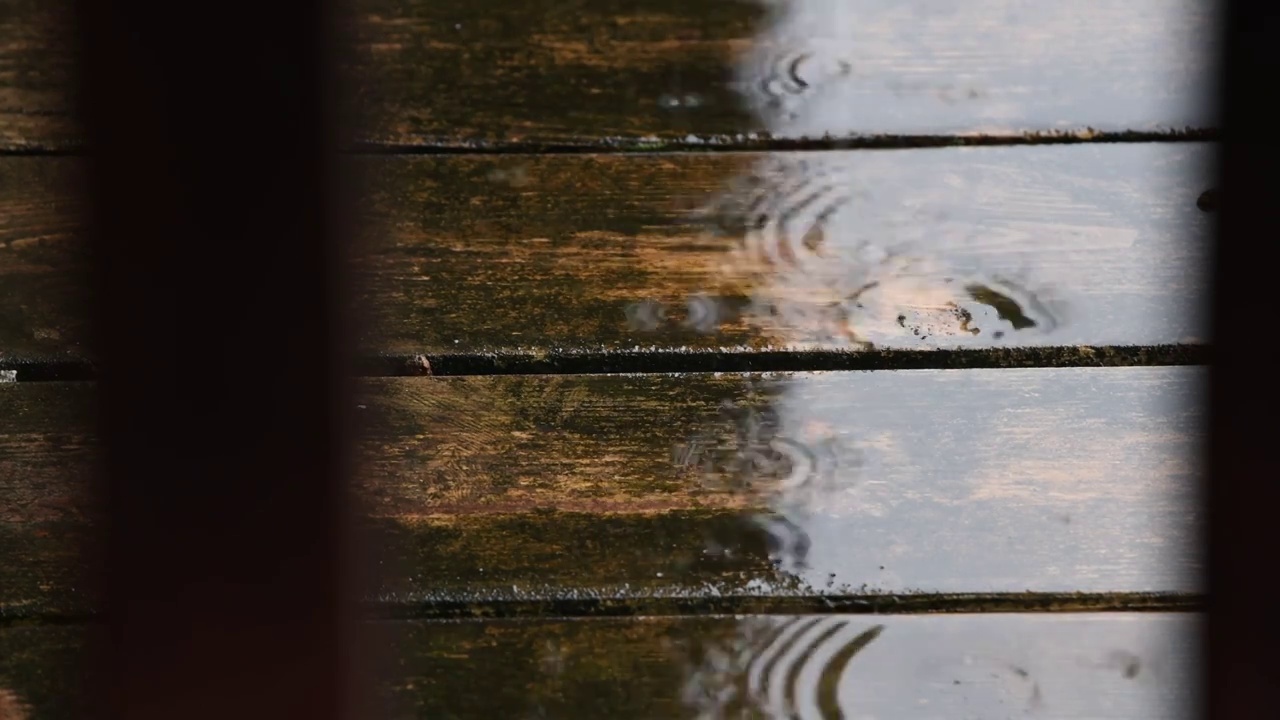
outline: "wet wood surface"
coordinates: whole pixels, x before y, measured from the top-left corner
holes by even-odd
[[[983,615],[855,617],[845,616],[681,617],[628,620],[567,620],[374,623],[364,632],[393,648],[393,664],[379,671],[379,693],[385,717],[518,718],[605,716],[627,718],[725,717],[734,712],[792,711],[788,717],[888,717],[924,720],[960,717],[1130,718],[1172,720],[1193,717],[1198,695],[1198,614],[1110,613],[1069,615]],[[72,658],[92,629],[46,626],[0,628],[0,708],[24,706],[31,718],[95,718],[81,702]]]
[[[343,50],[343,70],[356,80],[357,142],[376,147],[574,146],[647,148],[732,143],[749,145],[764,134],[781,137],[986,134],[991,135],[1064,134],[1088,139],[1099,131],[1171,132],[1212,126],[1210,44],[1216,36],[1214,8],[1194,0],[1097,0],[1061,5],[1005,0],[793,1],[766,13],[766,4],[742,0],[700,2],[587,0],[510,3],[498,1],[354,0],[343,15],[352,43]],[[0,150],[79,147],[66,8],[62,2],[4,0],[0,5]]]
[[[365,347],[395,354],[609,349],[857,348],[862,340],[881,348],[986,347],[1045,345],[1139,345],[1203,341],[1205,312],[1201,265],[1207,253],[1209,217],[1195,206],[1209,179],[1212,144],[994,148],[719,156],[690,154],[647,157],[551,157],[367,160],[378,182],[371,195],[369,250],[360,254],[372,334]]]
[[[1204,342],[1206,309],[1201,267],[1208,253],[1211,216],[1195,206],[1209,182],[1213,144],[984,148],[794,154],[654,154],[653,156],[368,157],[352,161],[371,181],[356,253],[366,330],[361,352],[398,358],[426,354],[439,371],[461,358],[453,372],[502,371],[501,359],[543,361],[543,372],[560,370],[584,352],[667,354],[690,351],[741,353],[772,349],[987,349],[1090,345],[1144,346]],[[82,162],[71,158],[0,158],[0,364],[85,358],[84,296],[76,274],[84,265],[74,188]]]
[[[599,623],[461,624],[448,628],[424,624],[386,628],[402,634],[403,679],[387,688],[388,701],[420,716],[493,716],[512,706],[534,717],[570,717],[577,708],[591,708],[594,714],[640,717],[696,717],[695,708],[717,718],[736,711],[787,710],[801,718],[867,717],[928,718],[1033,716],[1072,717],[1189,718],[1195,696],[1196,616],[1114,614],[1107,616],[812,617],[683,618]],[[507,667],[507,677],[456,684],[445,679],[491,667]],[[522,688],[516,677],[531,677]]]
[[[350,169],[368,179],[353,256],[367,328],[358,345],[364,374],[440,376],[363,378],[354,415],[362,442],[358,495],[364,528],[386,552],[365,593],[369,635],[394,650],[381,687],[388,717],[694,717],[710,697],[730,698],[717,710],[833,717],[1189,717],[1196,700],[1196,612],[1203,604],[1197,481],[1204,367],[1206,333],[1213,143],[1211,104],[1213,9],[1193,0],[1091,1],[1059,7],[1013,0],[831,0],[674,2],[357,0],[348,5],[342,70],[358,80]],[[16,156],[83,152],[65,7],[35,0],[0,0],[0,278],[0,719],[94,717],[77,696],[80,656],[102,602],[85,580],[103,514],[85,491],[99,451],[92,426],[92,382],[6,382],[90,377],[79,181],[85,158]],[[672,373],[693,370],[853,368],[882,372]],[[270,372],[288,372],[243,347],[232,351]],[[1020,142],[1038,147],[936,147]]]
[[[369,379],[362,382],[356,415],[363,444],[359,492],[370,530],[379,534],[386,555],[366,598],[393,613],[527,613],[511,604],[548,608],[561,600],[587,614],[652,611],[727,597],[764,598],[760,607],[823,607],[821,596],[1023,593],[1197,593],[1202,566],[1196,541],[1200,521],[1194,496],[1203,370],[1196,367],[834,373]],[[91,383],[16,383],[0,392],[6,413],[0,494],[10,499],[3,524],[5,611],[11,615],[87,612],[93,603],[75,588],[72,542],[90,531],[95,514],[80,485],[92,456],[92,437],[82,418],[93,398]]]

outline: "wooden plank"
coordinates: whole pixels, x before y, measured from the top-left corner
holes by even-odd
[[[378,181],[371,194],[366,247],[357,266],[365,273],[370,351],[412,354],[656,350],[857,349],[863,340],[890,349],[1071,345],[1141,345],[1200,341],[1206,336],[1204,267],[1210,218],[1195,202],[1210,182],[1213,145],[1141,145],[1037,148],[991,148],[725,156],[453,158],[370,159],[363,164]]]
[[[363,236],[355,253],[366,320],[360,343],[363,352],[403,358],[426,353],[438,372],[475,372],[521,358],[545,361],[543,371],[562,370],[584,352],[665,354],[671,364],[697,350],[724,354],[800,348],[860,349],[842,327],[883,349],[989,348],[1184,343],[1206,338],[1204,267],[1211,216],[1195,206],[1210,180],[1213,144],[1137,145],[951,149],[890,152],[625,156],[375,157],[353,161],[373,182],[364,198]],[[83,265],[71,186],[81,166],[75,159],[0,158],[0,295],[0,361],[5,367],[84,356],[83,296],[67,275]],[[762,232],[744,230],[755,214],[742,208],[757,197],[769,221]],[[800,266],[767,265],[790,249]],[[787,229],[778,226],[789,208],[798,212]],[[804,242],[821,236],[821,257]],[[847,301],[871,280],[882,285]],[[838,209],[825,219],[816,216],[832,204]],[[824,194],[806,206],[810,191]],[[878,249],[895,255],[878,261]]]
[[[355,68],[364,77],[378,79],[363,103],[369,121],[361,136],[365,141],[411,146],[512,141],[597,145],[639,140],[655,145],[742,142],[741,133],[766,132],[782,137],[897,134],[1006,133],[1097,130],[1172,129],[1213,125],[1212,106],[1202,101],[1211,88],[1213,65],[1204,59],[1216,37],[1213,10],[1193,0],[1128,2],[1101,0],[1063,8],[1010,0],[973,0],[960,4],[941,0],[759,3],[775,10],[763,19],[751,4],[734,1],[690,4],[658,0],[618,8],[607,2],[558,3],[556,13],[537,2],[497,23],[488,3],[471,3],[468,9],[420,0],[364,4]]]
[[[1190,368],[795,374],[772,380],[734,376],[605,376],[565,379],[370,380],[365,433],[372,451],[363,475],[370,512],[412,528],[431,528],[431,545],[393,542],[405,572],[385,578],[381,595],[393,600],[432,599],[459,592],[492,599],[560,596],[571,586],[601,597],[655,594],[694,596],[707,592],[792,595],[831,592],[1197,591],[1200,587],[1195,496],[1202,371]]]
[[[775,376],[715,375],[423,378],[364,380],[357,413],[363,448],[359,485],[364,514],[380,537],[384,564],[365,596],[395,612],[522,612],[512,602],[594,613],[668,611],[686,600],[729,609],[742,598],[760,598],[761,607],[826,607],[826,597],[912,596],[917,593],[1195,593],[1201,589],[1196,496],[1203,368],[1115,368],[1097,369],[803,373]],[[5,443],[6,452],[49,470],[0,476],[0,497],[76,497],[71,481],[83,457],[43,442],[39,428]],[[84,606],[57,578],[35,587],[26,577],[62,573],[56,561],[33,556],[4,593],[16,616]],[[11,517],[9,544],[28,542],[37,528],[72,533],[86,521],[63,505],[27,503]],[[17,383],[0,394],[1,401],[44,392],[39,408],[84,402],[71,385]],[[59,465],[69,479],[56,493]]]
[[[1219,41],[1215,10],[1193,0],[1150,0],[1128,4],[1107,0],[1088,0],[1067,7],[1019,0],[912,0],[796,0],[781,3],[777,18],[755,40],[739,70],[739,79],[748,83],[750,103],[775,135],[798,137],[868,133],[950,134],[1090,130],[1179,129],[1214,125],[1217,112],[1209,97],[1216,80],[1212,51]]]
[[[755,2],[730,0],[685,3],[674,0],[541,2],[360,0],[349,5],[345,71],[356,83],[357,142],[386,146],[492,147],[512,144],[643,148],[752,143],[752,133],[789,137],[806,136],[1067,133],[1086,138],[1098,131],[1173,131],[1215,124],[1212,104],[1203,101],[1213,86],[1211,54],[1216,28],[1214,8],[1195,0],[1096,0],[1059,6],[1015,0],[909,0]],[[67,147],[81,140],[72,103],[67,18],[57,15],[60,3],[3,0],[0,20],[0,149]]]
[[[92,524],[104,515],[89,488],[99,452],[92,426],[97,393],[96,386],[86,383],[0,384],[0,558],[0,619],[39,613],[52,609],[67,615],[81,615],[95,609],[102,598],[86,590],[84,582],[96,568],[85,551],[98,538],[91,532]]]
[[[350,531],[350,377],[345,254],[350,238],[350,186],[338,163],[341,84],[333,68],[333,3],[297,0],[261,4],[232,0],[202,9],[198,22],[170,2],[79,0],[76,5],[87,138],[93,153],[85,182],[91,221],[94,348],[101,366],[98,429],[104,448],[94,488],[107,510],[89,584],[101,583],[107,640],[93,655],[94,699],[107,717],[134,720],[277,720],[283,717],[347,720],[358,716],[363,692],[355,642],[360,549]],[[223,355],[248,346],[292,369],[281,375]]]
[[[351,75],[363,81],[356,103],[363,121],[357,136],[362,142],[395,145],[473,147],[509,143],[634,146],[640,141],[740,133],[758,129],[732,88],[734,55],[749,43],[763,9],[749,0],[716,0],[692,4],[661,0],[621,3],[608,0],[521,3],[518,8],[493,0],[462,2],[363,0],[354,6]]]
[[[661,717],[927,718],[1033,716],[1063,718],[1188,718],[1198,693],[1196,615],[1115,615],[1063,616],[980,616],[855,618],[809,617],[670,619],[620,622],[466,623],[450,627],[420,624],[387,629],[400,634],[401,679],[388,693],[393,708],[417,717],[568,717],[586,707],[592,716]]]
[[[0,150],[61,149],[83,143],[83,137],[74,108],[75,96],[73,38],[69,22],[71,9],[69,0],[0,0]]]
[[[89,339],[87,276],[89,262],[82,193],[84,161],[67,158],[0,158],[0,362],[55,361],[86,357]]]
[[[74,718],[95,718],[103,716],[102,708],[91,701],[86,690],[84,667],[89,642],[100,638],[84,626],[55,626],[0,626],[0,718],[7,720],[70,720]]]
[[[1198,640],[1201,617],[1195,614],[1115,613],[1067,615],[971,615],[859,618],[836,616],[727,617],[463,622],[399,622],[365,625],[366,632],[391,649],[379,676],[381,717],[506,718],[546,717],[693,718],[780,716],[804,720],[835,717],[935,719],[961,717],[998,717],[1190,719],[1200,695]],[[31,707],[31,716],[53,720],[83,716],[72,713],[80,684],[64,658],[84,641],[82,627],[0,628],[0,686]]]

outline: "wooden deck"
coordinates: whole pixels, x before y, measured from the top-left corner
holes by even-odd
[[[1212,106],[1200,101],[1214,81],[1215,12],[1197,0],[1089,0],[1056,9],[1007,0],[972,0],[961,5],[941,0],[863,0],[845,5],[820,0],[780,3],[775,17],[753,0],[645,0],[629,3],[583,0],[511,4],[502,1],[354,0],[346,19],[352,35],[344,69],[359,82],[359,127],[352,141],[376,152],[449,148],[479,150],[570,148],[662,150],[767,144],[767,139],[858,135],[869,145],[911,135],[921,144],[952,144],[976,136],[1090,140],[1102,132],[1119,136],[1199,135],[1214,126]],[[67,149],[82,146],[73,107],[72,56],[57,6],[41,0],[3,0],[0,55],[0,143],[14,149]]]
[[[1197,699],[1196,640],[1204,600],[1197,481],[1208,317],[1205,281],[1216,130],[1208,102],[1213,14],[1193,0],[1091,1],[1054,8],[1011,0],[787,1],[772,11],[747,0],[539,2],[356,0],[343,70],[362,81],[346,167],[365,182],[351,268],[360,280],[359,501],[364,528],[385,552],[365,592],[369,638],[395,650],[379,677],[388,717],[722,717],[745,711],[791,717],[1189,717]],[[101,515],[87,485],[97,457],[91,411],[96,395],[86,316],[86,244],[79,187],[87,160],[76,114],[66,16],[46,1],[0,0],[0,720],[86,717],[75,660],[100,629],[101,596],[84,581]],[[249,346],[229,354],[267,374],[290,372]]]

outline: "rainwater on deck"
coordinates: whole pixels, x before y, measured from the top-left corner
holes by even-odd
[[[387,717],[462,718],[875,717],[1185,718],[1195,710],[1201,592],[1196,493],[1207,324],[1205,274],[1215,120],[1210,103],[1212,9],[1194,0],[1091,0],[1053,4],[1012,0],[563,1],[352,0],[347,16],[361,120],[346,160],[367,181],[352,262],[362,287],[359,499],[385,558],[366,592],[369,634],[395,650],[379,681]],[[75,550],[102,516],[85,491],[96,450],[89,420],[96,393],[76,272],[86,263],[77,187],[86,160],[75,114],[65,14],[43,0],[0,0],[0,443],[0,719],[93,717],[79,699],[73,659],[95,627],[99,598],[76,583],[86,561]]]

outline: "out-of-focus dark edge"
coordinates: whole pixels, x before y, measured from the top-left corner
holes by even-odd
[[[367,605],[370,615],[380,619],[441,619],[553,617],[606,617],[833,613],[848,614],[909,614],[956,613],[1197,611],[1204,607],[1204,597],[1197,595],[1174,593],[1030,593],[944,593],[782,596],[729,596],[630,598],[601,598],[493,601],[474,600],[375,603]]]
[[[329,52],[337,44],[332,2],[219,3],[200,8],[198,22],[175,3],[133,0],[110,3],[82,0],[75,5],[86,143],[93,157],[89,173],[90,243],[93,261],[92,348],[98,370],[104,531],[101,611],[109,629],[100,648],[90,649],[81,688],[92,694],[96,717],[141,720],[302,717],[337,720],[359,716],[359,699],[353,511],[349,496],[349,348],[344,254],[351,244],[348,177],[338,170],[342,85]],[[262,368],[234,360],[247,347],[272,360]]]
[[[1276,447],[1276,414],[1280,404],[1280,375],[1269,343],[1261,342],[1258,309],[1275,305],[1278,246],[1274,239],[1280,236],[1280,151],[1270,93],[1264,91],[1280,74],[1280,6],[1260,0],[1228,0],[1219,7],[1224,10],[1219,115],[1223,129],[1218,190],[1224,199],[1217,216],[1217,236],[1214,245],[1212,328],[1214,346],[1209,383],[1209,435],[1204,494],[1208,512],[1209,617],[1204,630],[1208,692],[1204,708],[1210,718],[1267,717],[1280,679],[1280,614],[1275,611],[1273,574],[1255,560],[1280,555],[1276,516],[1280,503],[1280,455]]]

